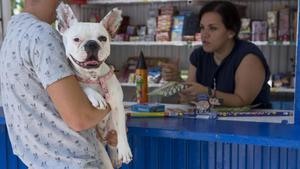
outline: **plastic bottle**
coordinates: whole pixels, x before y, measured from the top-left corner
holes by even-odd
[[[143,52],[141,51],[139,56],[138,61],[136,68],[136,93],[137,103],[147,103],[148,101],[148,83],[147,79],[148,75],[147,68]]]

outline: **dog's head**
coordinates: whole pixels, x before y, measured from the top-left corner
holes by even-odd
[[[67,56],[73,65],[75,69],[79,70],[85,70],[94,71],[99,68],[109,55],[110,53],[110,43],[111,39],[115,34],[120,24],[122,19],[121,14],[121,10],[115,8],[108,13],[99,23],[89,23],[79,22],[73,12],[69,5],[62,3],[57,7],[57,16],[58,20],[57,24],[57,28],[61,34],[62,34]]]

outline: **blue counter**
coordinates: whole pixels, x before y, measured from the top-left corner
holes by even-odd
[[[211,169],[216,168],[241,169],[245,168],[276,169],[295,169],[300,168],[300,126],[296,125],[246,122],[225,121],[198,119],[164,118],[133,118],[128,120],[128,136],[134,157],[134,160],[129,165],[125,165],[121,168],[142,169],[146,168],[153,169],[161,168],[166,169],[185,169],[206,168]],[[1,151],[0,160],[0,164],[1,168],[13,169],[26,168],[12,153],[5,125],[4,117],[0,117],[0,146]]]
[[[0,108],[0,169],[27,169],[27,167],[13,154],[7,131],[4,118],[3,117],[3,110],[1,106]]]
[[[135,119],[128,119],[129,135],[135,135],[155,137],[160,137],[178,139],[201,141],[214,141],[241,144],[251,144],[264,146],[281,147],[300,149],[300,126],[298,125],[285,124],[267,123],[243,122],[200,119],[165,118],[133,118]]]
[[[296,169],[300,168],[300,126],[294,125],[267,123],[243,122],[193,119],[160,118],[136,118],[128,120],[129,131],[128,134],[134,157],[134,161],[130,165],[125,167],[136,169],[144,168],[155,169],[159,168],[168,169],[194,169],[198,168],[211,169],[219,168],[226,169],[257,169]]]

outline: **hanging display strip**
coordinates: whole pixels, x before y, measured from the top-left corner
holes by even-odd
[[[70,0],[68,1],[72,4],[87,4],[87,0]]]
[[[120,3],[124,4],[129,3],[144,3],[161,2],[187,2],[190,0],[87,0],[87,3],[90,4],[111,4]]]

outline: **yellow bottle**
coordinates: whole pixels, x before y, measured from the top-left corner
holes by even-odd
[[[141,50],[140,54],[136,68],[136,91],[137,103],[147,103],[148,101],[148,80],[147,82],[148,75],[147,68],[143,52]]]

